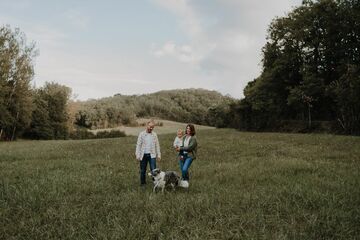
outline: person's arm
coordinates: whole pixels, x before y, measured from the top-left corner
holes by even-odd
[[[139,158],[141,158],[140,154],[141,152],[142,138],[142,134],[140,133],[137,140],[136,149],[135,153],[136,159],[140,161],[141,159]]]
[[[161,157],[160,145],[158,139],[157,134],[155,134],[155,141],[156,139],[155,144],[156,152],[158,160],[160,161]]]

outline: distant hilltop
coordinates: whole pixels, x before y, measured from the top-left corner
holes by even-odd
[[[106,128],[124,125],[136,124],[136,118],[153,117],[182,122],[189,122],[206,125],[210,124],[209,110],[213,108],[217,109],[222,106],[226,109],[235,99],[229,96],[225,96],[218,92],[204,89],[197,89],[191,88],[189,89],[183,89],[165,90],[149,94],[133,95],[129,95],[115,94],[115,96],[98,99],[92,99],[85,101],[76,102],[76,107],[73,111],[73,116],[75,125],[93,129]]]
[[[219,92],[214,90],[210,90],[202,88],[184,88],[182,89],[161,90],[153,93],[135,94],[122,94],[120,93],[114,94],[114,97],[121,96],[140,96],[144,95],[167,94],[176,94],[180,92],[184,93],[193,94],[191,93],[198,94],[209,94],[220,95],[223,97],[234,98],[229,95],[230,94],[224,95]],[[88,99],[91,100],[95,100],[93,99]]]

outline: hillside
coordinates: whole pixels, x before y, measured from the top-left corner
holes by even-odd
[[[232,97],[221,95],[219,92],[202,89],[178,89],[174,90],[160,91],[152,94],[134,95],[127,95],[117,94],[113,96],[96,100],[90,100],[76,103],[77,107],[74,113],[74,123],[79,126],[94,129],[115,127],[123,125],[136,125],[136,118],[155,117],[180,122],[190,122],[205,125],[213,125],[211,121],[212,118],[210,109],[216,109],[221,108],[225,111],[231,102],[236,101]]]
[[[151,119],[144,118],[140,118],[136,120],[138,126],[120,126],[112,128],[89,130],[95,134],[100,131],[104,131],[119,130],[123,132],[128,136],[138,136],[139,133],[145,129],[144,125]],[[174,134],[175,137],[175,135],[177,130],[180,129],[185,129],[186,123],[177,122],[173,121],[166,120],[154,119],[156,124],[155,130],[154,131],[158,134]],[[214,127],[199,125],[195,124],[196,131],[201,130],[207,130],[214,129]]]

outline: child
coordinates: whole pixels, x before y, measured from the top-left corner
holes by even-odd
[[[182,146],[183,144],[183,130],[179,129],[177,131],[177,135],[174,141],[173,145],[175,149]]]

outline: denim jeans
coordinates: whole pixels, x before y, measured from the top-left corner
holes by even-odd
[[[141,184],[146,184],[146,170],[148,162],[149,162],[150,168],[151,171],[156,168],[156,158],[151,158],[151,155],[149,154],[144,154],[144,156],[142,160],[140,162],[140,180]]]
[[[183,158],[179,160],[179,164],[182,175],[182,179],[185,180],[189,181],[189,175],[188,170],[193,160],[192,158],[185,155],[184,158]]]

